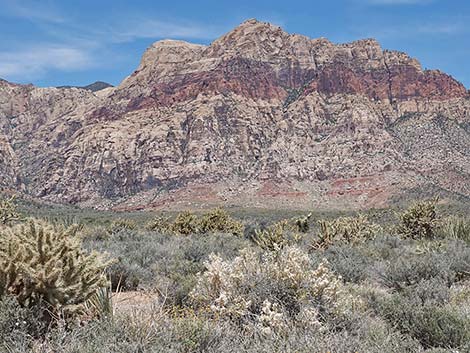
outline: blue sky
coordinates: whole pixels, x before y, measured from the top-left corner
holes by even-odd
[[[470,0],[387,0],[259,1],[249,0],[217,1],[203,0],[199,1],[103,0],[60,0],[26,1],[0,0],[0,77],[14,82],[33,83],[40,86],[83,85],[99,80],[117,84],[137,67],[143,52],[152,42],[166,38],[181,39],[197,43],[207,44],[248,18],[255,18],[282,26],[287,32],[303,34],[314,38],[325,37],[334,42],[343,42],[372,37],[378,39],[384,48],[405,51],[419,59],[425,68],[439,69],[448,73],[470,88]]]

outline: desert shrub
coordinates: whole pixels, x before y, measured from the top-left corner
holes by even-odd
[[[461,217],[452,216],[445,219],[442,224],[440,230],[442,237],[446,238],[455,239],[460,239],[464,241],[468,244],[470,244],[470,222],[467,218]]]
[[[406,238],[417,239],[431,239],[435,237],[438,225],[438,221],[436,209],[437,199],[425,201],[416,202],[410,206],[407,210],[399,215],[399,224],[397,230],[398,234]]]
[[[184,235],[188,235],[193,233],[197,233],[199,229],[199,223],[196,215],[191,212],[187,211],[181,213],[177,215],[171,226],[171,230],[176,233]]]
[[[1,199],[0,197],[0,225],[6,225],[10,224],[15,221],[21,219],[21,214],[18,212],[17,207],[14,201],[15,197],[11,197],[7,199]]]
[[[343,311],[349,298],[343,291],[341,279],[330,270],[326,261],[314,268],[308,255],[297,247],[289,246],[277,251],[268,251],[261,253],[246,249],[241,251],[240,256],[230,261],[225,261],[217,255],[211,255],[209,261],[205,262],[206,270],[199,275],[197,284],[191,293],[191,297],[196,305],[210,311],[214,314],[229,318],[235,322],[251,323],[258,327],[261,333],[269,333],[284,329],[290,320],[302,324],[309,325],[313,328],[321,328],[320,314]]]
[[[207,259],[210,253],[216,251],[226,257],[231,258],[235,257],[240,249],[250,245],[249,241],[241,237],[234,237],[228,234],[195,234],[183,237],[175,236],[171,233],[160,233],[140,230],[123,231],[109,239],[101,240],[90,238],[84,239],[87,248],[109,253],[112,258],[117,260],[107,270],[114,289],[118,287],[123,291],[134,290],[156,290],[168,293],[168,304],[183,305],[189,292],[194,285],[195,274],[203,269],[203,261]]]
[[[418,340],[426,348],[438,347],[449,348],[460,348],[470,340],[470,317],[456,307],[436,305],[434,301],[423,303],[420,298],[412,298],[404,296],[400,294],[396,294],[384,299],[379,300],[378,311],[383,317],[402,332]]]
[[[45,305],[44,319],[61,314],[75,314],[82,308],[82,304],[88,299],[101,287],[106,286],[107,283],[103,273],[108,264],[99,253],[88,254],[82,249],[76,227],[65,228],[48,224],[43,221],[32,220],[25,224],[17,225],[11,228],[4,228],[0,230],[0,297],[6,295],[14,296],[21,306],[30,308]]]
[[[351,243],[356,243],[371,239],[372,239],[377,235],[381,228],[377,224],[371,223],[363,214],[356,217],[342,217],[331,220],[319,220],[319,227],[318,240],[315,241],[314,246],[316,248],[326,248],[337,241],[341,241]]]
[[[228,233],[241,236],[244,234],[244,227],[242,223],[233,219],[225,210],[218,208],[205,213],[200,219],[199,222],[199,231],[203,233],[217,232]]]
[[[338,244],[330,247],[322,254],[328,261],[332,269],[341,276],[344,280],[349,282],[358,283],[366,279],[370,274],[370,268],[373,267],[374,261],[369,257],[367,255],[364,250],[354,247],[349,244]]]
[[[134,230],[137,228],[137,224],[135,221],[128,219],[121,218],[111,222],[107,229],[108,233],[112,235],[116,234],[124,230]]]
[[[21,340],[26,335],[37,337],[45,332],[47,328],[46,323],[38,319],[41,313],[38,307],[27,308],[20,306],[15,297],[7,295],[0,298],[0,351],[4,351],[2,346],[2,342],[6,343]]]
[[[397,290],[401,290],[409,286],[415,285],[422,280],[438,279],[449,285],[455,281],[455,273],[451,267],[451,262],[447,254],[431,254],[433,253],[418,256],[409,254],[401,256],[391,261],[388,261],[383,268],[378,269],[378,273],[382,283],[389,287]]]

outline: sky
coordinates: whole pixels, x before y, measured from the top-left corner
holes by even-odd
[[[376,38],[384,48],[404,51],[419,60],[424,68],[441,70],[449,74],[470,88],[470,1],[466,0],[302,0],[276,1],[234,0],[230,1],[214,0],[182,1],[136,0],[130,1],[112,0],[41,0],[0,0],[0,78],[19,83],[32,83],[38,86],[85,85],[100,80],[116,85],[135,70],[145,49],[158,40],[171,38],[184,40],[195,43],[208,44],[247,19],[254,18],[281,26],[288,32],[301,34],[314,38],[325,37],[337,44],[364,38]]]

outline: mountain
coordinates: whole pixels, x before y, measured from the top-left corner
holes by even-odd
[[[93,83],[85,86],[60,86],[56,88],[80,88],[94,92],[96,92],[104,89],[107,88],[114,87],[110,84],[105,82],[99,81],[97,81]]]
[[[377,207],[419,193],[438,192],[451,198],[470,198],[470,94],[462,84],[443,72],[423,69],[418,61],[404,53],[382,49],[377,41],[369,39],[337,45],[323,38],[315,39],[288,33],[271,24],[249,20],[207,46],[171,40],[158,41],[146,50],[138,68],[118,86],[94,92],[78,88],[39,88],[0,81],[0,184],[43,200],[104,208],[135,209],[146,207],[191,207],[221,204],[254,207],[305,208],[310,207]]]

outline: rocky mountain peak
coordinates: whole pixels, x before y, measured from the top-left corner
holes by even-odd
[[[263,207],[272,205],[289,207],[342,206],[366,207],[384,204],[408,190],[427,187],[470,198],[470,129],[470,98],[464,86],[448,75],[436,70],[422,70],[418,61],[405,53],[383,49],[375,39],[366,39],[337,45],[324,38],[311,39],[305,36],[287,33],[275,25],[249,19],[208,46],[173,40],[158,41],[147,49],[138,68],[118,86],[94,92],[82,89],[39,88],[0,81],[0,187],[15,188],[40,199],[101,207],[117,206],[125,208],[181,206],[223,204]]]

